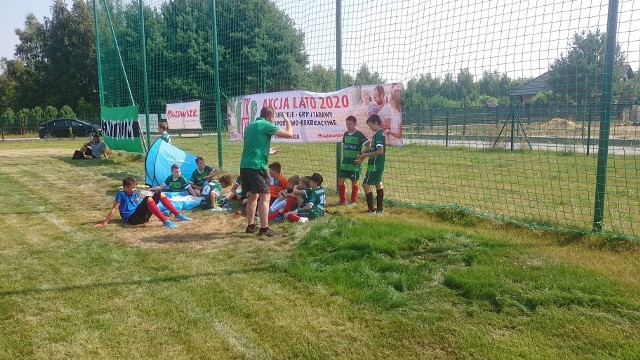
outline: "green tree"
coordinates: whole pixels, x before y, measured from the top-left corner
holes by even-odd
[[[302,84],[300,89],[317,92],[331,92],[336,90],[336,70],[332,68],[325,68],[321,65],[314,65],[305,75],[303,84]],[[342,88],[352,86],[354,82],[353,78],[350,74],[343,72],[342,79]]]
[[[15,99],[16,84],[13,78],[10,77],[7,69],[8,65],[8,61],[5,57],[0,60],[0,106],[5,107],[11,107],[14,105]]]
[[[70,106],[66,105],[64,105],[60,110],[58,116],[66,118],[76,118],[76,114],[73,111]]]
[[[590,31],[575,34],[566,55],[562,54],[550,67],[548,82],[555,94],[565,95],[577,104],[582,104],[593,101],[601,95],[604,78],[604,65],[606,34],[597,29],[595,33]],[[614,75],[614,82],[618,83],[617,79],[621,77],[626,68],[625,57],[618,43],[615,50]]]
[[[403,93],[403,106],[406,108],[417,107],[424,108],[429,98],[433,96],[438,90],[440,85],[439,78],[435,78],[430,74],[421,74],[416,80],[415,78],[408,81],[405,91]]]
[[[97,83],[97,73],[92,10],[91,2],[87,0],[74,0],[70,10],[64,0],[54,0],[51,9],[51,17],[41,22],[31,13],[27,14],[23,28],[15,30],[20,42],[16,47],[16,59],[9,62],[8,70],[11,77],[20,85],[16,90],[14,106],[31,108],[38,105],[52,104],[58,106],[75,102],[82,96],[96,102],[98,98]]]
[[[367,64],[363,64],[358,71],[355,76],[354,85],[359,86],[365,85],[382,84],[386,82],[384,81],[378,72],[371,73],[368,68]]]
[[[33,13],[28,13],[25,19],[24,28],[15,30],[16,35],[18,36],[19,42],[16,46],[15,51],[15,59],[8,62],[8,74],[19,86],[16,87],[14,100],[12,104],[13,108],[31,107],[48,103],[48,96],[47,85],[45,79],[45,73],[47,65],[47,61],[44,53],[44,49],[48,41],[47,31],[45,25],[38,20]]]
[[[457,82],[456,91],[452,99],[461,100],[466,103],[473,100],[473,96],[475,91],[475,87],[473,75],[471,73],[468,68],[465,68],[460,71],[457,76]]]
[[[34,119],[38,121],[42,121],[44,117],[43,118],[44,114],[43,109],[39,106],[37,106],[32,109],[31,108],[30,116]]]
[[[25,63],[18,59],[14,60],[8,60],[6,63],[7,68],[6,73],[7,79],[7,83],[11,85],[10,92],[6,104],[14,108],[32,107],[47,101],[44,98],[44,91],[40,86],[38,75],[33,68],[26,66]]]
[[[291,18],[271,1],[257,0],[223,0],[217,2],[218,25],[219,25],[218,39],[220,58],[221,85],[225,93],[235,95],[263,92],[291,90],[291,86],[298,89],[304,82],[305,69],[308,63],[308,57],[304,50],[304,34],[296,28]]]
[[[55,118],[58,117],[58,111],[55,107],[51,106],[47,106],[44,111],[43,115],[45,120],[50,120]]]
[[[78,101],[76,105],[76,114],[79,118],[89,120],[94,120],[99,118],[100,109],[97,103],[93,104],[88,102],[82,96]]]
[[[453,74],[447,73],[442,81],[442,84],[438,93],[441,97],[448,99],[455,99],[457,90],[457,83],[454,79]]]
[[[54,0],[51,10],[51,18],[45,21],[48,40],[44,48],[44,53],[47,64],[45,74],[45,80],[52,104],[60,108],[65,104],[74,103],[82,96],[95,99],[97,95],[97,72],[96,65],[94,27],[92,16],[92,8],[88,1],[74,0],[72,8],[68,9],[64,0]]]
[[[36,128],[42,122],[44,118],[44,114],[43,109],[39,106],[37,106],[30,110],[30,114],[29,114],[31,121],[30,127]]]
[[[24,135],[25,133],[30,131],[30,113],[31,113],[30,109],[24,108],[23,108],[16,113],[16,117],[18,129],[20,135]]]
[[[2,115],[2,126],[4,131],[7,132],[13,132],[14,130],[15,117],[16,118],[14,111],[10,108],[8,108],[3,111]]]

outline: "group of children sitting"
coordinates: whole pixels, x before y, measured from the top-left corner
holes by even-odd
[[[318,172],[304,178],[296,175],[286,178],[281,174],[282,169],[280,163],[276,162],[269,165],[270,187],[270,203],[269,220],[278,221],[289,220],[293,222],[304,222],[324,215],[326,200],[324,190],[322,186],[323,178]],[[218,171],[206,165],[202,157],[197,157],[197,167],[188,182],[180,173],[180,168],[176,165],[172,166],[172,176],[168,177],[163,184],[149,190],[164,190],[167,186],[173,191],[179,191],[186,190],[194,196],[201,196],[201,208],[209,208],[212,212],[222,211],[227,208],[233,208],[233,199],[241,202],[243,209],[246,202],[246,194],[240,189],[240,177],[232,184],[230,175],[223,175]],[[223,189],[231,187],[229,192],[223,194]]]
[[[324,216],[325,212],[326,200],[324,189],[322,188],[323,178],[319,173],[315,173],[310,176],[302,177],[295,175],[285,179],[281,172],[281,166],[277,161],[269,165],[270,187],[271,198],[269,212],[269,220],[280,221],[286,219],[293,222],[304,222]]]
[[[230,175],[221,175],[220,172],[207,165],[202,157],[198,157],[196,161],[197,167],[189,181],[183,176],[179,165],[172,165],[171,174],[161,185],[151,188],[154,193],[139,200],[136,179],[128,178],[123,181],[123,190],[117,194],[112,208],[106,219],[95,226],[105,226],[119,208],[124,223],[139,224],[148,221],[153,213],[168,227],[177,227],[165,217],[170,213],[175,215],[177,220],[190,221],[175,208],[162,192],[179,192],[186,191],[193,196],[201,196],[201,206],[215,212],[234,207],[233,200],[240,200],[244,209],[247,199],[246,194],[240,189],[240,177],[232,184]],[[369,140],[363,133],[356,129],[356,119],[353,115],[346,118],[347,129],[343,137],[343,155],[338,176],[339,205],[347,204],[345,180],[350,179],[352,183],[352,191],[350,205],[356,202],[358,191],[358,182],[362,163],[367,159],[367,169],[363,183],[367,205],[367,214],[380,214],[384,212],[383,206],[384,192],[382,181],[385,161],[385,136],[382,130],[380,117],[374,113],[365,122],[374,135]],[[294,222],[303,222],[324,216],[326,203],[325,193],[322,186],[323,178],[318,172],[306,177],[293,176],[287,179],[281,174],[281,164],[274,162],[268,166],[270,178],[270,206],[268,219],[275,221],[288,220]],[[165,215],[159,212],[157,205],[160,201],[168,211]],[[376,187],[376,206],[374,206],[374,196],[371,187]],[[224,195],[223,190],[231,186],[230,191]],[[368,147],[364,152],[362,147]]]

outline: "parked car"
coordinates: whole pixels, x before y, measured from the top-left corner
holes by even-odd
[[[101,130],[99,126],[85,122],[86,121],[75,119],[54,119],[41,124],[38,130],[40,139],[59,137],[68,137],[72,134],[78,137],[90,137],[97,133],[100,134]]]

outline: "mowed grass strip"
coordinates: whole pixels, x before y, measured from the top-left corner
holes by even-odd
[[[574,359],[633,358],[640,350],[640,286],[636,279],[619,275],[640,273],[637,246],[596,248],[579,240],[564,244],[557,235],[479,221],[458,212],[427,213],[423,211],[389,207],[384,216],[365,216],[343,207],[344,215],[334,215],[306,224],[282,224],[274,226],[282,235],[272,242],[243,235],[242,228],[229,232],[230,240],[222,245],[213,233],[196,248],[185,242],[163,247],[129,243],[126,239],[142,229],[123,226],[116,221],[104,230],[91,227],[106,214],[123,173],[141,177],[141,160],[116,157],[108,161],[70,162],[56,152],[25,161],[23,157],[37,150],[0,154],[0,194],[4,202],[0,224],[4,230],[0,250],[0,358],[278,358],[561,358]],[[215,216],[194,211],[195,224],[218,220]],[[590,261],[602,257],[609,261]]]

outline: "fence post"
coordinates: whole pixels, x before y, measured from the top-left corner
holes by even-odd
[[[589,156],[590,154],[590,143],[591,131],[592,111],[592,105],[590,104],[588,111],[588,122],[587,141],[587,145],[586,156]]]
[[[336,36],[336,90],[342,90],[342,39],[341,26],[342,20],[341,13],[341,0],[336,0],[336,16],[335,20]],[[340,170],[340,166],[342,155],[342,142],[336,142],[336,187],[337,185],[337,181]]]
[[[213,45],[214,78],[215,99],[217,132],[217,144],[219,169],[223,169],[222,132],[222,125],[220,88],[219,65],[218,52],[217,31],[216,8],[216,0],[211,0],[212,23]]]
[[[612,103],[613,72],[617,42],[616,38],[618,11],[618,0],[609,0],[605,54],[604,79],[602,97],[602,111],[600,124],[598,154],[595,197],[594,212],[593,231],[599,231],[603,230],[604,203],[606,188],[606,178],[608,155],[608,148],[610,129],[610,123]]]
[[[338,175],[340,171],[340,167],[342,156],[342,148],[341,143],[336,142],[336,176]],[[337,177],[336,180],[337,182]]]
[[[342,88],[342,34],[341,29],[342,19],[341,15],[342,13],[341,4],[341,0],[336,0],[336,18],[335,22],[336,32],[336,90],[341,90]]]
[[[97,5],[96,0],[93,0],[94,29],[95,33],[96,45],[96,57],[97,59],[99,91],[100,105],[104,107],[104,91],[102,73],[101,53],[100,46],[100,39],[98,27]]]
[[[145,121],[147,133],[146,135],[147,145],[148,150],[151,146],[150,131],[149,106],[149,97],[148,84],[147,67],[146,50],[145,27],[143,8],[142,0],[139,0],[140,31],[141,51],[141,58],[143,73],[143,87],[144,91],[145,111]]]
[[[515,108],[514,108],[511,113],[511,126],[510,143],[511,141],[510,147],[510,151],[513,151],[514,149],[514,136],[515,118]]]
[[[449,109],[445,110],[446,127],[445,140],[445,146],[448,147],[449,139]]]
[[[463,126],[462,135],[465,136],[466,134],[466,105],[463,105]]]

